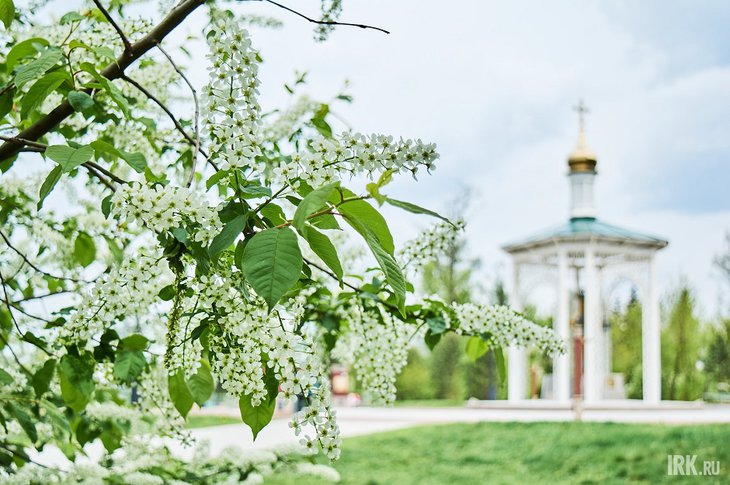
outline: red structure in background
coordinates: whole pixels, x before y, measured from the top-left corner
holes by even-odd
[[[573,331],[573,397],[581,397],[583,393],[583,360],[584,339],[583,335],[584,315],[584,295],[581,290],[577,296],[577,313],[572,323]]]

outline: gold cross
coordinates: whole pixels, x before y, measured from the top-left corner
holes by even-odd
[[[579,113],[579,132],[584,134],[585,122],[585,115],[590,112],[585,104],[581,98],[577,105],[572,109]]]

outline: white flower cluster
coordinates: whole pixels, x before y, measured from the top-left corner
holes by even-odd
[[[202,97],[202,114],[204,121],[204,129],[211,140],[211,154],[221,160],[223,169],[234,167],[249,167],[254,165],[256,156],[261,153],[260,127],[260,107],[258,101],[258,53],[252,49],[249,34],[235,22],[231,20],[217,24],[208,35],[210,51],[208,55],[211,64],[209,84],[205,87]]]
[[[513,345],[521,347],[534,346],[549,354],[566,353],[565,343],[549,328],[538,325],[528,320],[518,313],[506,306],[500,305],[479,305],[468,303],[452,305],[458,325],[455,329],[456,333],[464,335],[490,334],[498,346],[505,347]]]
[[[419,140],[404,139],[396,140],[391,136],[377,134],[365,135],[358,133],[347,132],[334,139],[320,137],[311,142],[310,149],[293,154],[290,162],[283,162],[273,170],[273,178],[281,182],[287,182],[299,177],[314,187],[339,180],[343,174],[353,175],[366,174],[371,178],[390,169],[393,173],[410,172],[415,176],[421,166],[429,170],[435,169],[435,160],[439,157],[435,144],[427,144]]]
[[[463,220],[457,220],[452,224],[445,222],[440,222],[421,234],[416,238],[406,243],[401,252],[399,260],[404,262],[403,267],[414,271],[431,261],[437,258],[441,255],[448,253],[455,243],[460,232],[464,230],[465,224]]]
[[[8,380],[8,382],[0,382],[0,394],[6,395],[21,391],[27,386],[27,377],[20,371],[18,367],[6,366],[3,370],[2,380],[4,381]]]
[[[354,367],[358,379],[371,398],[377,403],[392,404],[396,397],[395,379],[407,362],[407,351],[411,329],[390,315],[377,310],[366,311],[361,305],[354,305],[345,311],[344,317],[349,321],[349,332],[339,339],[333,351],[333,356],[344,363]]]
[[[64,343],[85,343],[90,348],[92,343],[89,338],[100,335],[105,329],[121,319],[134,315],[148,315],[156,300],[160,290],[167,282],[167,275],[163,273],[163,267],[157,259],[142,253],[133,258],[127,259],[107,273],[100,277],[70,317],[68,322],[59,329],[59,340]]]
[[[306,437],[305,441],[316,448],[321,448],[330,459],[339,457],[341,441],[339,428],[335,420],[335,414],[331,407],[331,393],[326,369],[317,353],[313,342],[308,337],[294,333],[291,329],[300,322],[305,296],[301,296],[287,303],[288,310],[285,314],[281,308],[269,313],[263,299],[253,296],[252,290],[248,288],[249,299],[243,298],[239,289],[244,283],[241,274],[226,266],[220,268],[216,276],[199,278],[191,283],[192,291],[199,297],[198,308],[215,308],[216,320],[215,329],[211,329],[208,339],[213,374],[221,385],[230,394],[237,397],[245,395],[251,399],[252,405],[256,406],[269,397],[265,383],[265,373],[272,372],[279,384],[279,389],[283,398],[289,399],[299,395],[304,396],[308,403],[304,409],[292,417],[292,425],[297,435],[310,426],[313,430],[315,438]]]
[[[219,218],[217,209],[208,205],[204,198],[184,187],[175,187],[158,185],[153,187],[134,182],[118,188],[112,198],[112,212],[129,221],[135,221],[139,224],[155,231],[162,232],[186,225],[189,232],[193,232],[192,239],[206,245],[222,230],[223,225]]]
[[[290,136],[296,131],[297,125],[306,115],[315,111],[321,105],[306,95],[299,96],[291,107],[281,112],[277,118],[265,128],[266,138],[272,140],[279,140]]]
[[[165,384],[168,380],[165,371],[159,366],[150,366],[150,368],[140,376],[138,389],[139,395],[138,406],[143,415],[156,417],[155,422],[155,433],[162,436],[178,438],[185,446],[191,444],[193,439],[180,414],[170,400],[168,391]]]

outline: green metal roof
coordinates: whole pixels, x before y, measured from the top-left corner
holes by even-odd
[[[557,240],[564,240],[585,239],[593,237],[618,242],[625,242],[661,248],[665,247],[669,242],[658,237],[614,226],[595,219],[596,218],[573,218],[567,223],[542,232],[524,240],[504,246],[503,249],[508,252],[520,250],[528,246],[540,245],[542,243],[551,243]]]

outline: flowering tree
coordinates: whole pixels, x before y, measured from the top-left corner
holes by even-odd
[[[378,134],[333,133],[328,105],[299,96],[289,109],[266,111],[258,103],[260,57],[243,25],[270,20],[236,16],[222,9],[226,2],[180,1],[158,20],[126,18],[127,1],[115,0],[107,7],[97,0],[49,25],[34,16],[34,9],[16,10],[11,0],[0,0],[0,18],[4,24],[1,82],[0,211],[0,341],[3,363],[0,372],[0,456],[6,479],[55,474],[34,465],[28,450],[54,444],[73,461],[87,443],[99,440],[116,458],[95,466],[98,476],[114,484],[133,471],[139,483],[150,476],[200,483],[232,474],[242,479],[260,472],[255,464],[219,460],[188,467],[175,466],[164,451],[133,469],[117,456],[138,456],[134,446],[151,434],[188,440],[183,421],[194,406],[203,404],[218,385],[238,400],[242,419],[255,435],[271,421],[277,397],[303,396],[306,406],[289,422],[305,449],[337,459],[341,441],[330,397],[327,366],[333,358],[352,364],[373,401],[393,402],[395,377],[403,366],[409,341],[423,337],[431,347],[448,331],[471,337],[469,351],[477,354],[508,345],[536,345],[548,353],[563,350],[557,337],[504,306],[451,305],[434,298],[418,300],[409,281],[422,263],[449,244],[463,224],[383,193],[393,177],[431,172],[438,157],[435,145]],[[202,6],[210,19],[201,35],[208,45],[209,82],[196,90],[163,42],[165,37]],[[384,204],[442,219],[434,228],[397,251],[387,222],[377,209]],[[312,19],[274,2],[268,2],[317,23],[316,37],[323,39],[336,23],[341,1],[323,2],[322,20]],[[358,239],[368,251],[367,264],[357,264],[350,253]],[[276,454],[263,468],[293,460]]]

